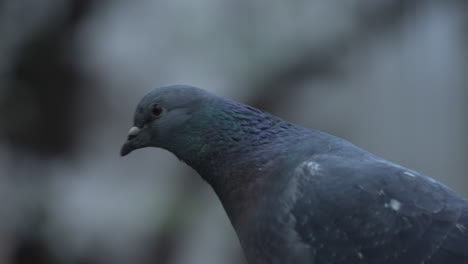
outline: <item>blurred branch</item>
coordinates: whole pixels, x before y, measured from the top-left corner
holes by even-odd
[[[80,77],[78,72],[71,60],[72,54],[70,45],[76,27],[88,12],[91,1],[87,0],[71,0],[64,15],[59,16],[59,21],[50,20],[48,25],[38,32],[34,32],[30,38],[25,38],[26,43],[22,43],[12,70],[12,76],[7,80],[10,84],[5,90],[1,107],[2,117],[0,121],[5,129],[4,136],[12,149],[20,150],[39,155],[53,156],[71,153],[79,127],[75,117],[76,109],[80,106],[78,100],[81,87],[79,82]]]
[[[270,111],[275,108],[278,101],[297,93],[292,89],[300,89],[299,84],[311,79],[333,74],[338,74],[341,60],[350,50],[364,46],[364,42],[368,40],[370,35],[381,34],[385,34],[399,27],[404,17],[421,5],[426,3],[426,1],[414,1],[396,0],[386,4],[378,3],[372,4],[373,8],[362,8],[357,28],[352,36],[348,36],[338,39],[332,43],[329,43],[321,49],[313,48],[309,50],[304,50],[299,59],[289,61],[286,63],[278,63],[280,67],[273,70],[267,77],[250,84],[251,87],[255,87],[256,95],[249,103],[264,110]],[[366,2],[362,5],[366,7],[370,4]]]
[[[3,129],[1,134],[13,154],[8,175],[17,185],[20,193],[38,199],[33,202],[37,207],[31,208],[26,201],[21,201],[18,206],[22,208],[19,230],[14,230],[11,253],[11,264],[45,263],[49,264],[58,263],[58,259],[45,240],[42,233],[48,214],[45,204],[49,203],[46,190],[49,167],[48,159],[71,154],[80,128],[76,116],[76,110],[80,107],[79,96],[81,92],[80,75],[73,62],[72,41],[77,27],[90,10],[92,0],[68,0],[63,9],[45,8],[47,15],[38,17],[45,22],[43,27],[39,27],[33,32],[22,38],[16,53],[10,56],[13,62],[6,79],[2,79],[3,88],[0,107],[0,125]],[[24,16],[33,16],[41,11],[30,7],[34,7],[34,2],[24,2],[18,6],[29,11]],[[34,166],[29,163],[25,165],[24,155],[35,156],[39,161]],[[18,168],[30,167],[29,174]],[[46,2],[45,4],[56,5],[56,3]],[[9,21],[9,24],[15,25],[14,21]],[[8,34],[1,37],[7,38]]]

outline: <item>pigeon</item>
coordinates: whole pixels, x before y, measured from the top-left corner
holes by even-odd
[[[344,140],[326,133],[297,125],[252,107],[210,93],[202,89],[186,85],[172,85],[151,90],[138,104],[128,137],[121,150],[122,157],[137,149],[154,147],[166,149],[195,170],[213,189],[219,198],[236,232],[248,263],[257,264],[468,264],[468,201],[446,186],[427,176],[383,159]]]

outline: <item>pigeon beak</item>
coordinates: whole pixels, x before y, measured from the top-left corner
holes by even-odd
[[[136,146],[134,141],[133,139],[140,133],[142,129],[135,126],[131,128],[130,129],[128,133],[128,138],[127,140],[122,147],[121,150],[120,154],[122,157],[127,155],[133,151],[134,150],[138,148],[138,146]]]

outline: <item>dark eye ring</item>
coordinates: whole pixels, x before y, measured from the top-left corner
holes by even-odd
[[[151,109],[151,115],[152,113],[153,117],[157,117],[156,118],[161,116],[164,112],[164,108],[158,104],[154,104],[153,106],[152,104],[150,111]]]

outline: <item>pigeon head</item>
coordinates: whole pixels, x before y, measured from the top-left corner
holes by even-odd
[[[128,137],[121,150],[121,156],[127,155],[134,150],[147,147],[159,147],[167,149],[171,146],[175,146],[180,145],[182,140],[189,140],[188,134],[180,134],[187,130],[188,121],[198,112],[212,100],[215,96],[208,93],[201,89],[186,85],[172,85],[154,89],[142,98],[136,109],[134,117],[134,123],[128,133]]]
[[[199,172],[217,170],[216,166],[223,166],[226,160],[247,159],[246,153],[262,152],[265,146],[279,145],[283,144],[288,145],[297,140],[297,128],[278,118],[249,106],[232,101],[207,92],[199,88],[185,85],[173,85],[154,89],[142,98],[136,109],[133,124],[128,133],[128,138],[121,150],[121,156],[125,156],[137,149],[148,147],[154,147],[166,149]],[[269,159],[268,151],[263,151],[261,158]]]

